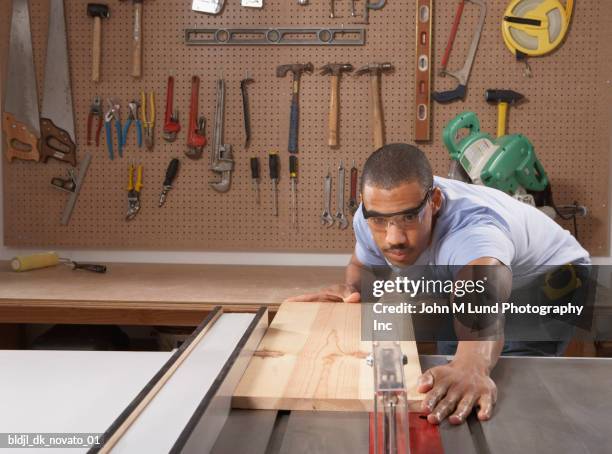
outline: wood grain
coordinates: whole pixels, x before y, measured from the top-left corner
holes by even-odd
[[[263,339],[234,395],[233,404],[235,408],[332,411],[371,411],[373,403],[373,370],[366,363],[366,358],[371,351],[371,343],[361,341],[361,305],[330,303],[283,303]],[[414,402],[422,399],[415,389],[416,380],[421,371],[415,342],[402,342],[402,350],[410,358],[405,368],[409,401]]]

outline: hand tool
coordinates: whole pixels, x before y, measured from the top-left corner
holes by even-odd
[[[189,46],[209,45],[216,46],[254,46],[267,45],[290,46],[363,46],[365,42],[365,28],[298,28],[282,27],[280,28],[191,28],[185,29],[185,44]]]
[[[102,102],[100,97],[96,96],[92,104],[88,115],[87,128],[87,145],[91,146],[93,141],[92,137],[93,133],[93,120],[95,116],[97,119],[97,124],[95,134],[95,142],[96,148],[99,144],[100,134],[103,122]]]
[[[324,210],[321,216],[321,224],[328,227],[332,226],[335,222],[335,218],[331,213],[331,199],[332,179],[329,168],[327,174],[324,178]]]
[[[343,162],[341,160],[338,170],[338,176],[337,199],[337,209],[335,217],[338,220],[339,228],[343,230],[347,228],[349,224],[348,220],[344,212],[345,208],[345,170]]]
[[[356,17],[358,16],[356,12],[355,5],[355,0],[351,0],[351,14],[350,12],[351,17]]]
[[[142,125],[141,121],[139,117],[139,112],[140,108],[139,104],[136,100],[132,100],[132,101],[128,103],[128,116],[125,124],[123,130],[121,138],[121,144],[123,148],[127,142],[127,137],[132,123],[134,122],[135,124],[137,135],[137,144],[139,148],[142,147]]]
[[[173,110],[174,77],[170,76],[168,78],[165,117],[165,121],[163,129],[163,138],[168,142],[174,142],[180,129],[179,118],[179,114],[178,110]]]
[[[142,65],[143,31],[142,27],[143,5],[143,0],[132,0],[133,8],[133,22],[132,45],[132,65],[131,76],[135,78],[140,78],[142,75]]]
[[[370,10],[380,10],[385,6],[386,2],[386,0],[378,0],[378,1],[374,3],[370,3],[370,1],[369,0],[365,0],[364,13],[364,22],[362,23],[369,24],[369,18]]]
[[[92,59],[92,81],[96,82],[100,81],[101,46],[102,28],[102,19],[110,17],[109,7],[105,4],[95,3],[87,3],[87,15],[93,18],[93,36]]]
[[[210,168],[213,172],[221,174],[221,179],[217,181],[209,183],[214,190],[221,193],[225,193],[230,189],[231,179],[231,175],[234,165],[232,150],[231,145],[223,143],[224,126],[225,90],[225,81],[218,78],[217,83],[215,117],[213,149],[212,163]]]
[[[40,122],[41,126],[41,161],[46,162],[51,158],[70,163],[74,167],[77,161],[76,156],[75,131],[70,78],[67,42],[63,0],[50,0],[49,17],[49,29],[47,41],[47,46],[43,97]]]
[[[510,90],[496,90],[490,89],[485,92],[485,100],[490,103],[498,105],[498,115],[497,138],[506,135],[507,114],[509,105],[515,105],[525,98],[523,95],[517,92]]]
[[[506,45],[511,52],[516,55],[517,61],[524,61],[525,67],[524,76],[531,76],[531,69],[527,60],[528,56],[543,56],[553,51],[561,45],[568,31],[573,12],[574,0],[567,0],[565,7],[559,0],[512,0],[505,12],[502,24],[502,34]]]
[[[223,8],[225,0],[192,0],[192,10],[198,12],[215,15],[220,13]]]
[[[198,76],[193,76],[191,83],[191,97],[190,102],[189,125],[187,143],[187,149],[185,153],[187,157],[194,160],[201,158],[205,146],[207,142],[205,134],[205,128],[206,120],[204,116],[198,117],[199,90],[200,80]]]
[[[9,44],[9,53],[7,65],[7,76],[4,106],[2,117],[2,126],[7,145],[6,150],[6,156],[9,161],[15,159],[39,161],[40,157],[39,143],[40,137],[40,123],[38,105],[37,84],[33,57],[28,0],[12,0],[12,14]]]
[[[243,117],[245,136],[245,149],[249,148],[251,135],[250,116],[250,112],[249,105],[248,92],[247,88],[248,84],[254,82],[254,79],[250,78],[247,71],[246,77],[240,81],[240,86],[243,108]]]
[[[107,100],[109,107],[105,115],[105,128],[107,147],[110,161],[114,159],[113,142],[111,124],[114,121],[117,138],[117,142],[119,153],[119,157],[122,157],[122,153],[123,149],[122,144],[122,132],[120,116],[120,105],[111,98]]]
[[[431,70],[432,34],[433,0],[416,0],[416,22],[417,26],[416,41],[416,77],[415,92],[415,141],[430,141],[431,119]]]
[[[332,19],[339,18],[342,16],[337,16],[335,12],[335,0],[330,0],[330,18]]]
[[[128,168],[128,185],[127,189],[128,193],[128,209],[126,217],[126,221],[130,221],[136,216],[140,209],[140,192],[143,186],[142,183],[142,179],[143,165],[138,165],[136,169],[136,178],[134,182],[134,172],[135,168],[133,164],[130,164]]]
[[[256,195],[256,201],[259,206],[260,204],[260,170],[259,159],[256,157],[252,157],[250,160],[250,165],[252,182],[254,191]]]
[[[358,173],[358,170],[355,165],[355,161],[353,160],[352,166],[350,170],[350,194],[349,203],[348,207],[352,215],[355,213],[357,209],[359,204],[357,200]]]
[[[11,267],[13,271],[20,272],[55,266],[61,263],[68,265],[74,270],[80,269],[98,273],[106,273],[106,266],[102,265],[78,263],[66,258],[60,258],[56,252],[45,252],[36,254],[17,256],[11,260]]]
[[[321,68],[321,74],[325,75],[329,74],[331,78],[331,89],[329,113],[329,124],[328,145],[332,148],[338,148],[338,130],[339,108],[339,89],[340,79],[343,72],[349,72],[353,71],[353,66],[350,64],[327,64]]]
[[[451,30],[447,44],[440,66],[439,71],[439,75],[443,77],[446,75],[446,71],[451,52],[453,47],[456,36],[465,6],[465,0],[459,0],[458,6],[456,12]]]
[[[480,40],[485,21],[487,9],[486,4],[484,0],[465,0],[478,6],[480,10],[480,14],[476,30],[469,48],[464,66],[459,71],[450,71],[446,69],[440,72],[440,75],[448,75],[456,79],[460,84],[453,90],[442,92],[434,92],[432,96],[438,103],[446,103],[465,98],[467,90],[467,85]],[[463,9],[460,5],[456,16],[461,16]],[[452,30],[451,35],[452,38]]]
[[[147,96],[144,91],[141,91],[141,102],[140,106],[144,132],[144,138],[145,146],[150,152],[153,148],[154,144],[155,109],[155,100],[153,90],[149,94],[149,101],[147,105]]]
[[[279,169],[279,161],[277,153],[271,152],[269,155],[269,169],[271,182],[272,194],[272,213],[274,216],[278,216],[278,191]]]
[[[167,168],[163,185],[162,191],[160,195],[159,202],[159,207],[163,206],[167,197],[168,192],[173,189],[173,184],[174,180],[177,175],[179,168],[179,159],[175,158],[170,161],[170,162]]]
[[[86,152],[78,165],[78,169],[72,168],[68,169],[69,179],[64,179],[57,177],[52,179],[51,183],[53,187],[70,193],[69,197],[60,222],[63,225],[67,225],[69,222],[85,178],[92,158],[90,153]]]
[[[298,167],[298,161],[296,155],[290,155],[289,160],[289,173],[290,177],[291,197],[291,207],[292,225],[297,229],[297,189]]]
[[[365,74],[370,74],[370,93],[371,119],[374,149],[376,150],[383,146],[385,142],[384,135],[384,121],[382,109],[381,90],[381,74],[393,71],[395,67],[390,63],[373,63],[360,68],[356,73],[356,77]]]
[[[255,8],[259,8],[259,9],[263,8],[263,0],[241,0],[241,6],[246,7]]]
[[[290,109],[290,124],[288,149],[290,153],[298,153],[299,117],[299,93],[300,81],[302,73],[312,73],[313,69],[312,63],[305,64],[290,64],[277,66],[276,77],[285,77],[290,70],[293,74],[292,93],[292,97]]]

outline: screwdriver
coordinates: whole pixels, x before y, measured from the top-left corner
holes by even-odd
[[[278,173],[279,161],[278,154],[273,152],[269,153],[269,167],[270,175],[272,186],[272,210],[274,216],[278,216],[278,183],[279,171]]]
[[[253,188],[256,194],[256,200],[258,205],[260,205],[260,193],[259,182],[260,174],[259,159],[256,157],[252,157],[250,160],[251,176],[252,178]]]
[[[292,224],[297,227],[297,186],[298,166],[297,155],[290,155],[289,160],[289,170],[291,186],[291,194]]]
[[[357,190],[358,170],[355,165],[355,161],[353,159],[352,166],[350,173],[350,190],[349,209],[352,214],[354,214],[358,208],[357,197]]]
[[[167,168],[164,182],[162,191],[160,195],[159,203],[159,207],[162,207],[164,205],[168,192],[173,188],[172,184],[178,172],[179,166],[179,159],[175,158],[170,161],[170,162]]]

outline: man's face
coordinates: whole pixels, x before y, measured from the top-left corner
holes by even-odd
[[[407,266],[413,264],[429,244],[431,236],[433,215],[439,210],[441,203],[441,192],[435,187],[430,197],[423,207],[419,222],[403,227],[400,222],[389,222],[383,227],[375,227],[370,219],[368,224],[377,245],[391,264],[398,266]],[[362,194],[362,201],[368,212],[375,212],[381,214],[397,213],[417,207],[422,203],[426,195],[426,191],[417,181],[404,183],[392,189],[384,189],[365,184]]]

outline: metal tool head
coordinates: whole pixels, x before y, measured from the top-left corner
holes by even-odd
[[[96,96],[93,101],[90,108],[91,113],[95,114],[96,115],[100,115],[102,112],[102,102],[100,97]]]
[[[294,79],[299,79],[302,73],[306,72],[308,73],[312,73],[314,69],[313,63],[308,63],[306,64],[293,64],[281,65],[277,67],[276,73],[277,77],[285,77],[290,70],[293,74]]]
[[[110,17],[110,12],[108,7],[106,4],[92,3],[87,3],[87,12],[88,16],[93,17],[107,18]]]
[[[524,95],[520,93],[516,92],[512,90],[503,90],[491,89],[485,91],[485,98],[487,102],[492,103],[505,103],[513,105],[519,102],[524,99]]]
[[[350,64],[343,64],[331,63],[326,65],[321,68],[321,75],[325,75],[329,74],[338,76],[343,72],[350,72],[354,70],[354,67]]]
[[[132,101],[128,103],[128,111],[129,109],[128,115],[129,117],[137,120],[139,117],[139,109],[140,105],[138,101],[134,100],[132,100]]]
[[[390,63],[371,63],[364,66],[356,71],[355,76],[359,76],[367,73],[373,76],[378,75],[384,72],[390,72],[394,70],[394,66]]]

